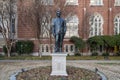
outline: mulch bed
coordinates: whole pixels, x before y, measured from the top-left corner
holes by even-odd
[[[16,77],[17,77],[17,80],[101,80],[101,77],[97,74],[89,70],[79,68],[73,67],[67,67],[67,71],[68,75],[67,77],[65,76],[50,76],[51,72],[51,67],[40,67],[38,68],[33,69],[23,72],[19,73]]]

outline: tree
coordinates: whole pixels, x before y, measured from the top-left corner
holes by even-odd
[[[120,35],[114,35],[113,37],[115,42],[114,51],[116,53],[120,53]]]
[[[102,36],[101,37],[101,38],[104,43],[105,52],[107,52],[108,54],[109,50],[111,50],[111,47],[112,49],[115,45],[115,38],[113,36],[109,36],[106,35]]]
[[[101,36],[96,36],[89,38],[87,41],[87,42],[90,47],[91,51],[95,51],[100,47],[98,46],[102,46],[104,43],[102,39],[101,40]]]
[[[16,0],[1,0],[0,3],[0,33],[2,34],[5,44],[5,45],[7,49],[7,56],[10,57],[10,54],[12,46],[15,40],[14,41],[15,31],[15,26],[16,12]]]
[[[92,51],[95,51],[99,49],[101,45],[102,47],[103,45],[105,52],[110,52],[108,51],[112,49],[110,48],[113,48],[116,44],[115,43],[116,41],[114,37],[113,36],[109,36],[106,35],[102,36],[95,36],[88,39],[87,41]]]
[[[85,47],[85,43],[81,38],[74,36],[73,35],[70,39],[70,41],[74,43],[77,50],[77,51],[81,52],[79,50],[83,49]]]

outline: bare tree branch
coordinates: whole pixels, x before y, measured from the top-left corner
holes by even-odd
[[[7,56],[10,57],[11,48],[14,42],[14,34],[16,33],[13,32],[13,28],[15,28],[15,26],[12,26],[13,19],[12,18],[16,13],[16,7],[18,7],[14,4],[16,4],[16,0],[1,0],[0,5],[0,31],[3,37],[5,44],[5,45],[7,49]],[[15,22],[14,23],[15,25]]]

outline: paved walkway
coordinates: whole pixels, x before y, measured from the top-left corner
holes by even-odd
[[[72,66],[79,67],[91,70],[95,70],[93,69],[98,68],[98,70],[102,72],[107,76],[109,80],[120,80],[120,61],[106,61],[102,60],[104,61],[90,60],[78,60],[76,61],[67,61],[67,66]],[[10,75],[11,75],[20,70],[23,68],[26,69],[35,68],[41,66],[51,66],[51,61],[50,61],[44,60],[46,61],[38,60],[34,61],[30,60],[23,61],[19,60],[20,61],[16,60],[15,61],[13,60],[0,60],[0,80],[9,80]]]

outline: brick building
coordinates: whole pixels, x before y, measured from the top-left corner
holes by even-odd
[[[74,44],[69,41],[70,37],[73,36],[77,36],[82,38],[85,40],[86,40],[90,37],[98,35],[112,35],[119,34],[120,32],[120,0],[61,0],[62,4],[59,8],[63,5],[67,6],[66,7],[66,10],[69,10],[67,11],[63,11],[67,13],[61,17],[66,19],[67,26],[67,30],[64,41],[63,50],[65,52],[67,52],[71,54],[74,53],[75,48]],[[33,26],[29,24],[26,26],[20,24],[22,24],[19,19],[20,19],[22,13],[19,11],[21,6],[19,0],[18,3],[18,15],[17,20],[18,18],[17,35],[17,39],[20,40],[33,40],[35,44],[35,50],[36,52],[40,50],[40,51],[44,54],[50,54],[50,43],[48,35],[49,35],[49,31],[43,26],[42,30],[44,30],[43,32],[43,36],[41,45],[38,46],[38,41],[35,39],[33,29],[28,26]],[[54,8],[56,6],[57,2],[57,0],[43,0],[44,4],[50,5],[50,6]],[[32,3],[33,0],[25,0],[23,5],[27,7],[29,7]],[[52,48],[52,51],[54,51],[54,40],[51,44]],[[89,52],[87,53],[83,55],[85,55],[89,53]],[[39,46],[40,46],[40,48],[39,50]],[[87,51],[89,51],[88,49]],[[71,14],[73,15],[70,15]]]

